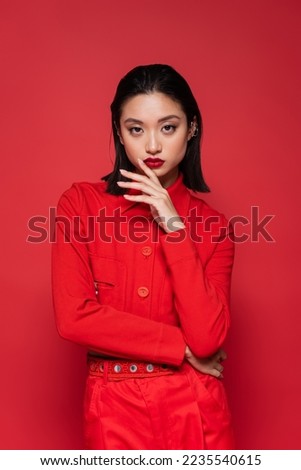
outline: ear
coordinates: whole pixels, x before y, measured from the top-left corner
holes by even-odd
[[[121,144],[124,145],[124,142],[121,135],[120,134],[118,130],[117,129],[117,134],[119,138]]]
[[[189,141],[189,140],[197,135],[198,131],[197,119],[195,115],[193,119],[191,122],[190,121],[188,132],[187,140]]]

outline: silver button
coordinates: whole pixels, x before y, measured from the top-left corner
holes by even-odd
[[[122,369],[121,365],[117,364],[114,366],[114,372],[119,373],[120,373]]]
[[[98,285],[98,282],[96,281],[94,281],[95,291],[97,297],[99,293]]]
[[[133,364],[131,364],[130,367],[130,372],[135,373],[136,372],[138,368],[137,369],[137,365]]]
[[[151,364],[147,364],[146,368],[147,372],[153,372],[154,368],[155,367]]]

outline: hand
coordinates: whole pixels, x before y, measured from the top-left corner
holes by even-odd
[[[142,195],[134,195],[124,194],[124,198],[137,202],[149,203],[151,212],[155,220],[162,229],[167,233],[178,230],[185,227],[185,226],[178,214],[171,200],[167,190],[163,188],[157,176],[142,160],[138,159],[139,164],[145,175],[120,169],[121,174],[135,181],[128,182],[120,181],[116,182],[120,187],[137,189],[141,191]]]
[[[193,354],[188,346],[186,346],[185,355],[186,360],[197,370],[205,374],[211,375],[218,378],[223,378],[222,371],[223,373],[224,368],[220,363],[227,358],[226,352],[222,349],[219,349],[216,353],[211,356],[207,358],[198,358]]]

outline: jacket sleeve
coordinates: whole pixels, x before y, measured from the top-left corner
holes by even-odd
[[[226,337],[230,322],[229,306],[230,298],[230,286],[234,252],[234,245],[231,235],[231,228],[224,217],[220,215],[221,222],[218,232],[206,238],[207,246],[192,240],[188,229],[184,228],[172,233],[162,235],[160,239],[172,280],[176,310],[179,316],[184,338],[194,354],[199,357],[206,357],[211,355],[221,347]],[[209,251],[208,259],[200,254],[202,250]]]
[[[74,185],[62,195],[58,202],[54,241],[52,248],[52,287],[54,308],[57,328],[59,333],[62,337],[87,347],[105,355],[168,364],[177,366],[181,364],[184,358],[185,343],[181,329],[178,327],[158,322],[123,311],[115,309],[108,305],[102,305],[97,301],[92,273],[90,268],[87,244],[77,241],[72,228],[74,217],[78,220],[83,199],[78,185]]]

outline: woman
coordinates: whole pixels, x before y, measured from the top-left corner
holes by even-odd
[[[116,157],[114,170],[99,183],[76,183],[62,195],[58,204],[57,239],[53,247],[53,297],[58,331],[62,337],[86,346],[89,350],[87,383],[84,405],[85,444],[88,449],[228,449],[233,447],[230,413],[221,379],[225,354],[221,348],[229,327],[229,305],[230,281],[233,259],[233,247],[226,219],[203,201],[199,193],[209,191],[202,174],[200,163],[201,116],[195,99],[185,79],[169,66],[156,64],[134,68],[120,81],[111,108]]]

